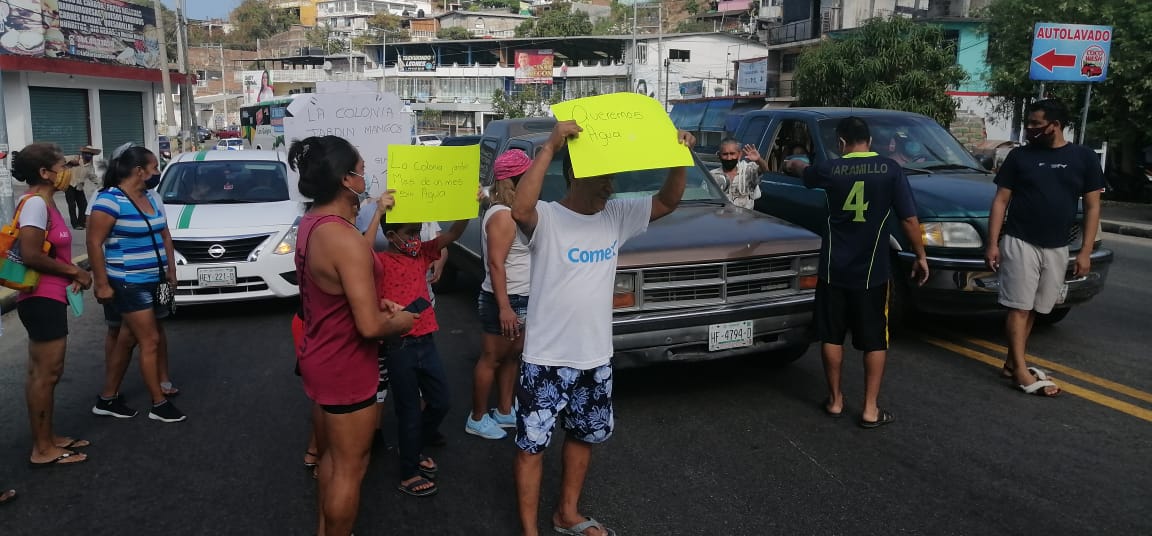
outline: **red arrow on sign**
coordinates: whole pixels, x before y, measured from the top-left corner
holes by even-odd
[[[1053,72],[1054,68],[1061,67],[1076,67],[1076,55],[1072,54],[1057,54],[1054,48],[1034,58],[1032,60],[1040,65],[1050,72]]]

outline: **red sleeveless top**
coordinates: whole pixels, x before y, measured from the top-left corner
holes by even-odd
[[[300,220],[295,258],[303,314],[304,336],[299,348],[299,364],[305,392],[310,399],[321,405],[349,405],[362,402],[376,395],[379,380],[378,357],[379,341],[361,337],[356,328],[351,308],[346,296],[328,294],[317,285],[308,270],[306,262],[310,235],[320,225],[332,223],[356,229],[340,216],[307,214]],[[374,266],[375,289],[383,275],[383,265],[372,255]],[[371,250],[366,241],[364,247]]]

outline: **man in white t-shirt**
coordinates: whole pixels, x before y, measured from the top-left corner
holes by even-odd
[[[564,170],[569,192],[558,202],[538,201],[546,172],[555,154],[564,152],[568,138],[577,136],[582,129],[573,121],[559,122],[518,185],[511,213],[531,252],[531,282],[523,360],[517,392],[517,456],[515,468],[521,522],[524,536],[536,536],[543,452],[548,446],[557,421],[566,431],[561,497],[550,522],[558,533],[603,536],[615,533],[579,512],[578,504],[593,445],[606,441],[614,429],[612,401],[612,301],[618,254],[625,241],[646,231],[649,223],[670,213],[677,207],[685,189],[686,169],[672,168],[660,191],[650,198],[610,199],[614,191],[613,176],[575,179],[566,156]],[[678,132],[678,141],[690,148],[696,143],[691,134]]]

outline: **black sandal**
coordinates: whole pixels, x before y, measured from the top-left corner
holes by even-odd
[[[398,486],[398,490],[415,497],[428,497],[434,495],[438,492],[438,488],[434,482],[424,477],[420,477],[406,485],[402,481]],[[424,486],[429,486],[422,489],[417,489]]]
[[[304,469],[313,469],[317,467],[320,456],[316,453],[311,451],[306,451],[305,456],[310,457],[317,460],[317,462],[304,462]]]

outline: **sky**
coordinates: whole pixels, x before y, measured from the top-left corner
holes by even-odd
[[[209,19],[214,18],[227,19],[231,10],[241,3],[242,0],[185,0],[185,5],[188,11],[187,16],[193,19]],[[163,2],[168,8],[175,9],[178,5],[178,0],[163,0]]]

